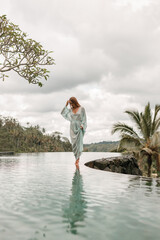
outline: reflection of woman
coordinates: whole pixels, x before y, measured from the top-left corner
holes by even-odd
[[[71,191],[72,191],[71,195],[69,199],[69,204],[65,204],[67,205],[63,208],[64,213],[63,216],[66,220],[67,218],[67,223],[69,223],[67,229],[67,231],[72,232],[70,233],[76,234],[77,232],[77,227],[79,226],[83,227],[82,223],[81,225],[76,224],[76,223],[84,221],[86,209],[87,207],[86,202],[84,197],[83,184],[82,176],[81,175],[78,167],[77,167],[73,178],[72,181],[72,187]]]
[[[70,136],[72,145],[72,149],[76,160],[75,164],[78,165],[80,156],[83,150],[83,138],[86,131],[87,126],[87,122],[85,108],[79,104],[76,98],[75,97],[71,97],[67,102],[65,107],[62,109],[61,114],[66,120],[70,121]],[[68,103],[70,103],[71,109],[68,109],[67,107]]]

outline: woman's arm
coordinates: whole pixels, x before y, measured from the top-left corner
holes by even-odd
[[[86,112],[84,108],[82,108],[82,110],[81,115],[82,113],[81,117],[82,121],[81,119],[81,125],[80,126],[82,129],[83,133],[87,132],[86,131],[87,125],[87,121]]]
[[[67,108],[68,102],[67,100],[66,106],[62,109],[61,114],[66,120],[71,121],[71,110]]]

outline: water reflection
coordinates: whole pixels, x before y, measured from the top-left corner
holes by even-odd
[[[67,223],[67,232],[71,232],[73,234],[77,234],[78,232],[78,228],[80,227],[84,227],[84,222],[87,205],[87,201],[85,199],[85,193],[83,189],[83,181],[81,173],[80,175],[80,171],[79,167],[77,167],[74,174],[72,181],[71,195],[70,195],[69,199],[63,208],[63,215],[64,219],[63,222],[66,223]]]
[[[139,188],[141,188],[141,190],[144,190],[144,193],[147,197],[148,195],[148,193],[152,193],[154,192],[158,194],[160,194],[160,179],[156,178],[142,177],[136,176],[136,177],[129,179],[130,184],[129,184],[128,188],[135,188],[136,191]]]
[[[3,168],[1,169],[7,168],[5,169],[9,168],[7,169],[12,169],[18,165],[19,165],[19,162],[17,158],[15,157],[16,158],[12,157],[11,158],[7,157],[0,157],[0,169]]]

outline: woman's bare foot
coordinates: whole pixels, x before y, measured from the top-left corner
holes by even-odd
[[[79,165],[76,165],[76,169],[79,170]]]

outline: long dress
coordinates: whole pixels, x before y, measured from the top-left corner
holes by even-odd
[[[83,139],[85,132],[86,134],[87,123],[86,112],[84,107],[80,106],[77,112],[75,113],[72,112],[72,109],[68,109],[66,105],[62,110],[61,113],[61,114],[66,120],[70,121],[70,135],[72,147],[72,150],[74,154],[76,160],[79,158],[83,150]],[[81,125],[84,128],[80,128]]]

